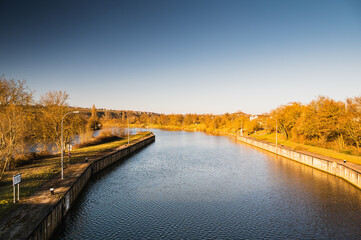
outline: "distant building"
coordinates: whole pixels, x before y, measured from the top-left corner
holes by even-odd
[[[250,121],[251,121],[258,118],[258,115],[254,115],[250,116]]]

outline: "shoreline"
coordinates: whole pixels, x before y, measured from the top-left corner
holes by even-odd
[[[345,162],[341,160],[334,158],[317,154],[311,152],[303,151],[296,151],[288,147],[276,145],[272,143],[266,141],[262,141],[254,138],[242,136],[237,136],[236,139],[241,142],[264,150],[297,162],[308,166],[322,171],[340,178],[346,181],[361,190],[361,165],[349,162]]]
[[[106,153],[102,156],[91,159],[87,162],[80,162],[72,165],[64,170],[64,180],[57,177],[43,185],[39,191],[29,198],[21,202],[15,210],[9,213],[0,220],[0,239],[49,239],[55,231],[72,206],[76,201],[78,195],[93,175],[112,164],[122,160],[126,157],[155,141],[155,134],[151,135],[140,139],[128,145],[123,145]],[[49,189],[55,187],[55,195],[50,194]]]
[[[276,147],[278,148],[278,152],[274,149],[276,146],[274,143],[269,142],[265,140],[260,140],[252,137],[246,136],[238,136],[234,134],[229,133],[217,134],[201,131],[178,128],[169,128],[175,131],[197,132],[201,132],[207,134],[215,136],[223,136],[235,138],[239,143],[239,141],[267,151],[308,166],[338,177],[342,179],[361,190],[361,165],[356,163],[348,162],[345,163],[343,160],[308,151],[302,150],[295,150],[290,147],[279,145]],[[310,160],[301,160],[300,156],[304,156],[304,158],[308,158]],[[254,142],[241,140],[241,138],[252,140]],[[163,130],[170,130],[167,128],[156,128]],[[291,156],[291,153],[298,156]]]

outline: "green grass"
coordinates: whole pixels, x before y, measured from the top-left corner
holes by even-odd
[[[50,180],[60,173],[61,159],[60,154],[57,154],[52,157],[46,158],[39,160],[35,160],[30,164],[18,168],[10,171],[5,172],[4,176],[0,183],[0,217],[15,207],[17,205],[13,203],[13,195],[12,176],[18,173],[22,173],[22,181],[20,184],[20,200],[23,198],[28,197],[35,193],[42,185]],[[64,157],[64,166],[65,168],[70,164],[85,160],[85,158],[95,156],[128,143],[128,138],[122,138],[122,139],[115,141],[87,147],[76,149],[71,151],[72,155],[69,162],[67,153]],[[149,132],[145,132],[130,136],[130,143],[148,135],[149,135]]]
[[[358,164],[361,164],[361,156],[353,155],[342,152],[336,150],[323,148],[294,142],[285,139],[285,137],[280,134],[278,134],[278,144],[281,144],[290,147],[295,150],[307,151],[310,152],[330,157]],[[276,138],[275,133],[268,134],[263,132],[259,132],[251,135],[250,136],[260,140],[262,140],[274,143],[276,142]]]

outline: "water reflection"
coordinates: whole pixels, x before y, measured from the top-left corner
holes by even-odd
[[[306,166],[242,144],[236,144],[233,139],[206,135],[201,133],[155,131],[157,137],[156,142],[123,163],[101,173],[90,183],[80,197],[79,202],[72,210],[61,229],[57,233],[54,239],[142,239],[146,238],[157,239],[161,238],[168,239],[252,239],[267,238],[294,239],[345,238],[353,239],[361,237],[359,225],[361,218],[361,208],[360,191],[343,180]]]
[[[128,134],[128,130],[127,128],[115,127],[109,127],[101,129],[97,130],[94,130],[92,134],[92,137],[97,137],[103,132],[109,132],[116,135],[120,136],[124,136]],[[129,134],[131,135],[135,134],[139,132],[146,131],[146,129],[140,128],[129,128]]]
[[[107,133],[105,132],[111,133],[115,135],[122,136],[126,136],[128,132],[127,128],[115,127],[109,127],[105,128],[84,133],[80,135],[76,135],[72,137],[71,146],[72,146],[83,141],[87,141],[92,137],[97,137],[102,133]],[[47,144],[44,148],[44,144],[40,144],[36,143],[34,144],[29,144],[25,146],[25,151],[26,153],[37,152],[47,151],[54,154],[60,152],[55,143],[53,143]],[[147,131],[147,129],[141,128],[130,128],[129,130],[129,134],[131,135],[135,134],[139,132]]]

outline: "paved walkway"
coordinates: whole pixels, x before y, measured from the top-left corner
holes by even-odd
[[[88,163],[75,163],[64,169],[64,179],[61,179],[60,174],[56,177],[43,185],[38,191],[28,198],[20,199],[20,203],[18,203],[18,207],[10,212],[1,219],[0,220],[0,239],[26,239],[30,234],[47,215],[53,207],[61,198],[90,164],[98,158],[108,155],[125,147],[124,145],[116,149],[100,153],[90,158],[89,159]],[[55,188],[54,195],[50,195],[50,188]]]
[[[307,155],[333,162],[335,162],[341,165],[345,166],[361,173],[361,165],[356,163],[348,162],[344,163],[343,160],[338,159],[327,156],[322,155],[315,153],[307,151],[298,150],[294,150],[293,148],[286,146],[280,145],[279,143],[278,148],[281,149],[286,149],[292,151],[301,153]],[[245,137],[259,142],[262,142],[275,146],[275,144],[267,141],[261,140],[255,138],[249,137]],[[254,146],[255,147],[257,148],[258,147]]]
[[[347,166],[347,167],[352,169],[361,173],[361,165],[356,163],[348,162],[344,163],[343,160],[338,159],[322,155],[306,151],[299,151],[299,150],[295,152],[298,152],[315,157],[321,159],[327,160],[329,161],[336,162],[340,165],[342,165]],[[294,149],[293,151],[295,151]]]

